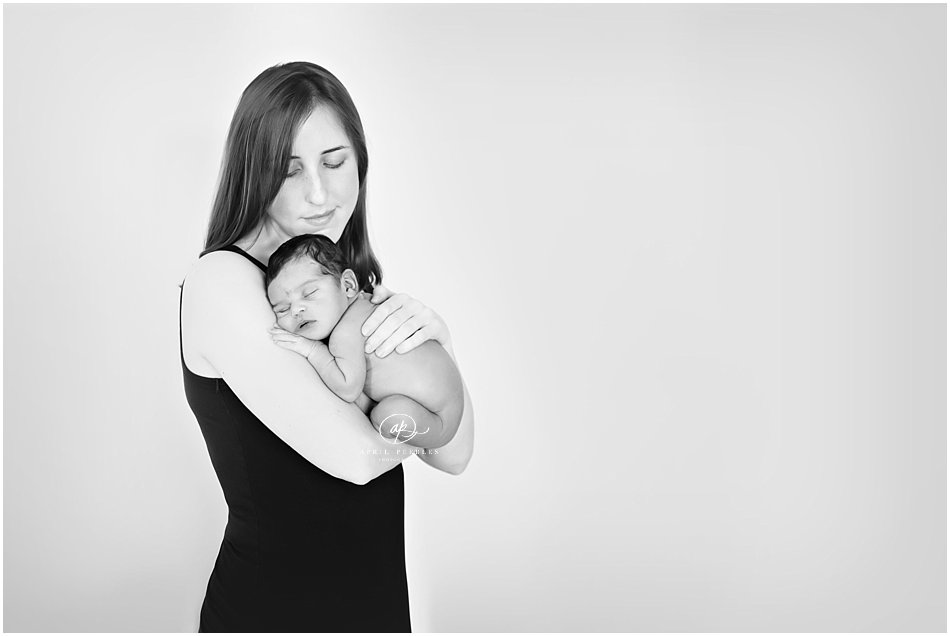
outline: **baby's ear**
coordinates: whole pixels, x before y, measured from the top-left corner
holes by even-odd
[[[355,272],[351,269],[345,269],[341,275],[341,284],[344,292],[348,299],[356,295],[359,291],[358,281]]]

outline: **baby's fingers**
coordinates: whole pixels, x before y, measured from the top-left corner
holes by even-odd
[[[289,340],[285,338],[279,339],[274,337],[274,344],[285,349],[289,349],[294,350],[297,344],[295,340]]]
[[[288,332],[271,332],[271,336],[275,343],[295,343],[300,340],[299,336],[292,334]]]

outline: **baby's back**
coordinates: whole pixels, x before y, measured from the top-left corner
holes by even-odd
[[[410,397],[432,411],[437,411],[442,408],[446,399],[446,380],[458,375],[455,365],[443,347],[435,341],[430,340],[403,354],[393,352],[382,358],[373,353],[367,355],[367,373],[364,393],[376,402],[389,395],[400,394]]]
[[[363,392],[374,401],[378,402],[391,395],[400,394],[412,398],[433,412],[441,411],[450,401],[461,395],[461,379],[455,364],[442,346],[436,341],[428,340],[408,352],[400,354],[393,351],[384,357],[377,356],[375,352],[365,355],[367,372]],[[358,334],[363,323],[377,307],[365,298],[356,299],[337,329],[355,330]],[[360,337],[364,346],[366,339],[360,332]]]

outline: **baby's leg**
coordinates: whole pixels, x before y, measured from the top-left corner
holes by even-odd
[[[370,418],[375,428],[386,438],[417,447],[426,448],[434,448],[445,444],[441,440],[444,429],[442,418],[437,414],[430,411],[416,401],[404,395],[396,394],[383,398],[371,411]]]

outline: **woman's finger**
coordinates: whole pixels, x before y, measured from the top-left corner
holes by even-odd
[[[396,347],[415,333],[424,325],[420,322],[417,317],[412,317],[405,321],[394,331],[392,335],[385,339],[376,349],[377,356],[384,357],[393,351]]]
[[[401,308],[408,297],[404,294],[395,294],[376,307],[372,314],[365,320],[361,328],[361,332],[363,336],[372,336],[381,323],[387,319],[391,314]]]
[[[396,332],[397,329],[406,321],[407,317],[404,308],[400,308],[388,316],[375,330],[366,341],[364,349],[365,353],[371,353]]]
[[[380,283],[380,284],[375,286],[370,301],[374,304],[379,304],[386,300],[393,295],[393,292]]]
[[[420,321],[412,306],[407,305],[400,308],[387,317],[367,340],[365,351],[369,353],[377,349],[384,342],[392,338],[403,325],[412,320],[412,330],[404,335],[407,337],[413,332],[425,323]],[[390,349],[390,350],[400,342],[396,341]]]
[[[426,326],[417,331],[401,343],[394,349],[397,354],[404,354],[414,349],[423,343],[430,339],[428,332],[430,331]]]

